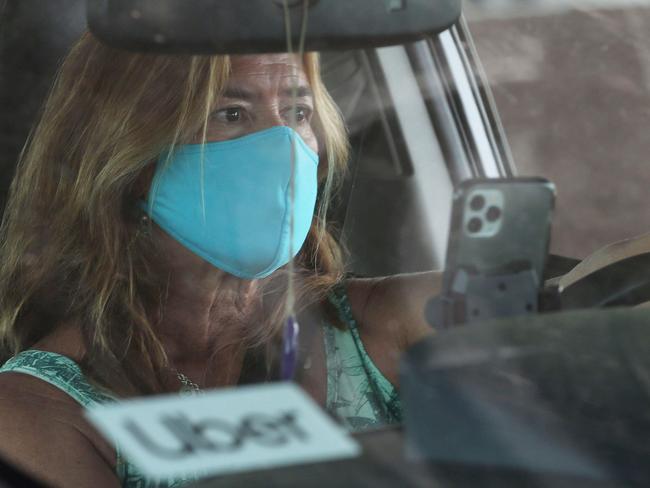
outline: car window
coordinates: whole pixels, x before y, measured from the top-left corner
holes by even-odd
[[[349,172],[338,200],[338,206],[332,216],[342,227],[342,237],[351,254],[349,266],[352,272],[361,276],[380,276],[438,268],[442,264],[449,204],[443,198],[450,193],[450,181],[433,123],[425,107],[422,94],[417,84],[418,77],[428,78],[432,73],[414,71],[403,46],[397,47],[363,51],[323,53],[323,73],[325,81],[345,118],[352,150],[349,162]],[[430,221],[431,213],[438,215],[437,224]]]
[[[541,175],[555,182],[558,193],[551,248],[553,253],[582,259],[604,245],[647,232],[650,211],[646,203],[646,189],[650,180],[650,171],[647,160],[650,141],[646,134],[650,119],[650,78],[648,48],[650,44],[650,10],[645,2],[573,2],[574,8],[549,2],[554,8],[541,9],[542,3],[531,2],[529,10],[511,2],[511,10],[472,9],[478,2],[466,10],[467,19],[499,110],[519,175]]]

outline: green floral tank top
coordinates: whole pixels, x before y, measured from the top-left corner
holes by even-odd
[[[324,328],[325,347],[327,366],[327,400],[326,409],[337,417],[352,432],[385,425],[402,423],[402,411],[398,393],[394,386],[387,380],[373,362],[364,347],[344,288],[340,285],[330,295],[330,300],[338,311],[340,320],[346,327],[342,330],[326,324]]]
[[[372,361],[364,347],[344,289],[341,285],[330,294],[330,301],[336,308],[345,327],[341,330],[327,323],[323,323],[327,368],[327,400],[326,409],[337,417],[349,431],[357,431],[401,422],[401,408],[398,393],[391,383],[386,379]],[[64,391],[85,408],[93,404],[119,401],[111,393],[100,389],[89,382],[78,365],[73,360],[55,353],[37,350],[25,350],[0,367],[0,372],[24,373],[38,378]],[[176,488],[196,480],[182,479],[162,481],[148,481],[134,466],[127,461],[116,445],[116,473],[124,488]]]

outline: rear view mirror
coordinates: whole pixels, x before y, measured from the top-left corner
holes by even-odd
[[[359,48],[403,43],[441,32],[451,26],[460,16],[462,0],[87,0],[88,24],[94,35],[111,46],[131,50],[165,53],[188,53],[197,54],[287,52],[284,1],[288,6],[294,48],[298,46],[304,11],[307,10],[307,31],[305,50],[310,51]]]

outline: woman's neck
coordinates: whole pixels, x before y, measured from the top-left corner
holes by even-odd
[[[262,326],[262,303],[259,283],[254,280],[244,280],[217,269],[188,251],[175,241],[163,233],[165,257],[167,256],[168,279],[165,300],[156,325],[156,331],[168,356],[171,366],[201,386],[214,386],[237,383],[247,345],[247,334],[256,327]]]
[[[169,359],[171,365],[197,383],[212,383],[208,377],[229,382],[237,379],[247,342],[246,335],[260,317],[261,304],[254,285],[241,289],[226,282],[211,291],[175,287],[171,284],[161,317],[157,325],[157,332]]]

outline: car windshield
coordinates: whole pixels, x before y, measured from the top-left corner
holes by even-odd
[[[480,8],[468,9],[467,16],[477,49],[495,98],[519,174],[545,176],[556,183],[558,194],[551,249],[555,253],[582,259],[603,246],[647,232],[648,210],[644,203],[647,183],[650,176],[646,159],[648,139],[646,133],[650,103],[647,62],[649,40],[647,26],[649,11],[647,2],[586,2],[531,2],[538,7],[504,9],[493,12]]]
[[[373,463],[393,466],[400,480],[408,478],[409,462],[421,455],[454,471],[415,470],[411,474],[426,486],[436,477],[453,480],[459,466],[473,466],[476,476],[530,469],[572,478],[606,479],[599,457],[583,445],[544,409],[552,396],[570,400],[579,367],[534,362],[560,343],[577,347],[578,337],[560,341],[562,319],[547,329],[537,312],[602,305],[638,305],[650,301],[642,276],[631,299],[617,275],[584,291],[578,284],[611,263],[650,251],[645,198],[650,180],[648,124],[650,120],[650,1],[553,2],[467,1],[459,21],[442,32],[401,44],[307,52],[219,55],[160,54],[111,47],[86,29],[86,0],[0,0],[0,203],[5,210],[0,247],[0,440],[0,455],[37,480],[79,487],[101,475],[107,486],[146,486],[141,467],[103,438],[77,408],[137,397],[197,393],[241,385],[293,381],[344,431],[357,438]],[[219,450],[223,439],[204,433],[215,426],[167,425],[186,450]],[[54,445],[57,437],[70,439],[64,464],[79,455],[83,466],[72,474],[33,446]],[[504,442],[527,444],[519,456],[480,443],[494,435]],[[238,433],[265,444],[270,423],[254,424]],[[556,452],[528,430],[527,419],[563,446]],[[335,476],[357,473],[368,482],[368,468],[347,460]],[[83,434],[81,440],[66,430],[34,431],[52,418]],[[140,20],[139,0],[112,2],[113,9],[136,6],[125,15]],[[514,317],[500,329],[481,329],[478,321]],[[408,2],[387,0],[387,13],[407,9]],[[259,473],[241,482],[246,487],[265,482]],[[520,316],[530,320],[530,333],[519,334]],[[262,460],[238,471],[275,466]],[[602,405],[585,393],[580,405]],[[6,420],[11,411],[26,411],[24,418]],[[558,297],[563,290],[577,291],[563,302]],[[295,480],[288,467],[277,479]],[[441,431],[446,442],[430,447]],[[529,379],[529,365],[542,387]]]

